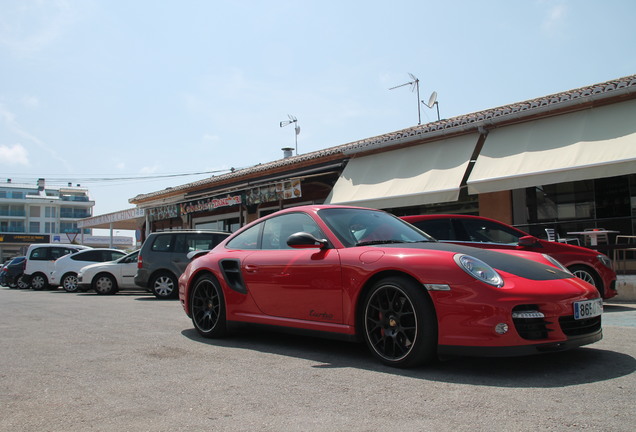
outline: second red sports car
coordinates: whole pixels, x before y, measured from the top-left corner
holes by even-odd
[[[287,209],[262,218],[244,227],[208,253],[192,261],[179,280],[179,296],[183,307],[199,334],[211,338],[224,336],[239,322],[365,341],[373,355],[386,364],[399,367],[410,367],[423,364],[441,354],[494,355],[522,355],[558,351],[589,344],[601,339],[602,300],[593,286],[575,277],[554,260],[544,255],[521,252],[504,253],[437,242],[409,224],[385,212],[362,208],[335,206],[307,206]]]

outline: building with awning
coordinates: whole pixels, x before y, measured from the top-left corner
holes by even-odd
[[[509,105],[437,121],[304,154],[293,156],[162,190],[136,196],[128,201],[145,211],[145,230],[194,228],[235,229],[259,217],[285,207],[315,203],[355,205],[384,209],[398,215],[436,213],[457,213],[482,215],[518,226],[534,235],[545,236],[544,228],[553,228],[562,233],[596,227],[611,229],[627,234],[635,234],[636,195],[636,75],[634,75]]]

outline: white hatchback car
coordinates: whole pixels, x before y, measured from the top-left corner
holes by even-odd
[[[137,250],[117,260],[112,262],[91,264],[84,267],[78,272],[78,286],[80,290],[85,291],[92,289],[98,294],[103,295],[109,295],[114,294],[121,289],[140,289],[134,282],[134,278],[137,271],[137,262],[139,251]]]
[[[78,284],[77,275],[82,267],[95,263],[102,263],[116,260],[126,255],[123,251],[115,249],[99,248],[84,250],[62,257],[55,261],[54,268],[49,277],[49,284],[53,286],[62,286],[65,291],[70,292],[77,292],[78,288]]]
[[[54,268],[55,261],[61,257],[82,250],[91,249],[90,247],[81,245],[53,243],[54,244],[33,244],[29,246],[26,255],[26,264],[24,274],[26,279],[33,290],[42,290],[49,287],[49,277]]]

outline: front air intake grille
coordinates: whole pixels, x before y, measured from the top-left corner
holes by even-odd
[[[548,338],[548,333],[551,331],[548,327],[551,323],[542,317],[535,317],[531,315],[543,315],[537,312],[539,308],[535,305],[522,305],[514,308],[513,311],[513,321],[516,330],[520,337],[529,340],[539,340]],[[515,317],[515,315],[519,315],[519,317]]]
[[[563,332],[567,336],[577,336],[589,334],[597,332],[601,327],[601,316],[585,319],[575,320],[573,316],[566,316],[561,318],[560,316],[559,323]]]

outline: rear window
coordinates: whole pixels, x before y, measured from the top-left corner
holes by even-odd
[[[167,235],[157,235],[151,247],[151,250],[157,252],[171,252],[174,247],[174,240],[173,242],[174,235],[171,234]]]

